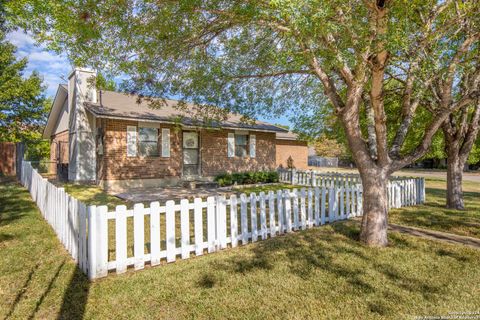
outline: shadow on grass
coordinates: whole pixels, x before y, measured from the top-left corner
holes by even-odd
[[[445,191],[437,189],[427,189],[429,201],[424,205],[409,208],[405,208],[394,210],[390,213],[390,221],[391,223],[415,226],[420,228],[431,229],[450,233],[454,233],[467,236],[480,237],[480,193],[472,192],[465,192],[464,195],[466,206],[466,210],[453,210],[445,208],[444,202]]]
[[[310,282],[321,273],[327,273],[326,279],[332,279],[344,281],[349,285],[347,294],[363,294],[368,301],[370,296],[378,301],[368,304],[369,310],[373,313],[381,315],[393,315],[395,311],[381,301],[390,301],[393,295],[401,304],[402,296],[396,296],[395,290],[387,289],[379,289],[379,280],[370,281],[373,271],[389,281],[389,285],[410,293],[422,295],[425,300],[433,301],[444,290],[441,284],[432,284],[426,279],[416,278],[396,268],[394,262],[384,261],[379,257],[384,249],[367,248],[358,243],[359,233],[359,226],[351,222],[345,222],[335,223],[321,231],[312,229],[285,236],[281,236],[257,243],[251,249],[252,255],[246,256],[237,256],[221,262],[216,262],[213,266],[213,270],[246,274],[251,272],[262,271],[268,272],[275,268],[286,265],[286,271],[305,281]],[[391,246],[403,250],[411,250],[417,246],[404,238],[393,236],[390,240]],[[210,270],[199,282],[199,286],[207,289],[216,286],[215,272]],[[428,248],[415,249],[430,253]]]
[[[32,209],[32,203],[28,200],[21,197],[16,196],[15,192],[17,185],[14,183],[7,183],[2,190],[2,195],[0,195],[0,226],[5,226],[25,216],[27,212]]]
[[[88,298],[90,283],[87,277],[81,270],[77,265],[70,280],[68,287],[65,292],[63,297],[61,309],[58,315],[57,319],[83,319],[85,312]]]
[[[132,203],[121,199],[111,195],[102,190],[100,187],[92,185],[78,185],[67,183],[69,184],[59,184],[59,186],[64,187],[66,192],[88,205],[106,205],[109,209],[113,209],[118,205],[127,205],[127,207],[132,207]]]
[[[34,275],[40,264],[38,262],[30,271],[28,275],[26,280],[23,285],[19,290],[9,310],[4,319],[9,319],[22,299],[22,298],[30,285],[31,282]]]
[[[35,263],[31,268],[9,307],[5,319],[20,318],[16,313],[22,313],[21,318],[30,319],[38,318],[41,308],[48,310],[54,306],[61,306],[57,319],[82,319],[84,315],[90,286],[88,279],[75,264],[74,268],[68,261],[72,258],[63,250],[63,254],[52,253],[54,257],[45,261],[35,256],[29,256],[28,260],[22,260],[21,256],[18,260],[26,270],[31,262]],[[27,241],[20,241],[15,245],[21,250],[26,250],[28,246],[35,245],[35,253],[42,256],[50,254],[52,250],[56,250],[55,242],[60,241],[51,233],[39,235],[31,231],[34,223],[38,230],[45,228],[49,228],[47,223],[43,221],[37,208],[26,191],[15,182],[10,182],[0,186],[0,227],[15,221],[19,222],[9,227],[14,231],[8,233],[0,232],[0,243],[9,241],[15,238],[26,238],[26,234],[30,235]],[[64,289],[62,300],[56,298],[58,291]],[[67,286],[64,285],[63,277],[71,275]],[[34,308],[25,310],[25,306],[32,304],[34,300]],[[40,242],[39,237],[51,236],[51,239],[42,238]],[[43,279],[45,272],[47,276],[43,281],[38,279]]]

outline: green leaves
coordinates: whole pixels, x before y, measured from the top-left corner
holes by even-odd
[[[41,139],[41,129],[45,122],[51,102],[46,100],[43,91],[42,80],[37,72],[33,72],[27,79],[23,75],[27,62],[26,58],[18,60],[14,57],[15,47],[6,41],[3,33],[0,33],[0,141],[9,141],[16,142],[20,141],[35,142]]]
[[[325,87],[318,70],[325,73],[340,98],[345,102],[352,86],[345,78],[345,70],[349,71],[367,96],[371,87],[372,59],[380,41],[388,52],[383,98],[390,105],[387,120],[390,142],[404,114],[400,106],[405,91],[407,74],[418,64],[413,73],[415,80],[410,94],[422,100],[407,140],[415,143],[403,145],[402,152],[414,150],[421,138],[427,123],[433,119],[425,111],[425,101],[432,100],[432,95],[424,84],[430,79],[441,81],[447,76],[453,53],[470,30],[480,30],[480,5],[478,1],[408,0],[389,1],[387,5],[387,27],[385,35],[379,36],[375,17],[374,1],[350,0],[264,0],[228,1],[224,0],[134,1],[22,0],[8,2],[6,9],[11,25],[20,26],[33,32],[39,41],[47,43],[50,48],[66,52],[73,62],[81,66],[91,66],[109,75],[126,74],[131,78],[121,85],[125,90],[145,95],[179,98],[201,104],[213,104],[254,117],[261,116],[273,118],[286,113],[297,119],[313,115],[312,127],[321,128],[325,119],[314,115],[325,114]],[[478,61],[478,56],[469,52],[465,60]],[[365,122],[361,114],[360,125],[365,139]],[[459,67],[454,77],[460,79],[464,72]],[[360,106],[356,106],[358,113],[362,113]],[[332,111],[332,103],[326,106]]]

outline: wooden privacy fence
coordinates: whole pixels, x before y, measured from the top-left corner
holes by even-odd
[[[155,265],[210,253],[220,250],[266,239],[277,235],[305,229],[362,215],[362,184],[335,185],[334,184],[297,189],[236,195],[212,197],[206,199],[196,198],[192,201],[185,199],[176,202],[170,199],[163,204],[152,202],[146,207],[140,203],[129,209],[122,205],[109,212],[107,206],[87,206],[69,195],[43,178],[28,162],[22,162],[21,182],[28,190],[45,218],[50,224],[65,247],[90,279],[107,276],[109,272],[124,273],[130,266],[136,270],[143,269],[146,264]],[[403,185],[390,184],[389,188],[401,190],[398,198],[403,203],[413,205],[416,198],[408,196],[414,193],[405,180]],[[392,199],[392,206],[398,202],[396,190]],[[412,199],[409,203],[401,199]]]
[[[16,173],[15,163],[16,157],[16,144],[12,142],[0,142],[0,175],[10,176],[14,176]]]
[[[20,176],[20,180],[23,186],[27,188],[30,193],[32,198],[36,203],[45,220],[51,225],[57,236],[69,253],[78,264],[82,271],[87,273],[87,262],[88,258],[87,253],[87,209],[86,205],[66,193],[64,189],[57,187],[39,174],[32,166],[30,162],[22,161]]]
[[[291,170],[278,170],[280,182],[303,186],[335,188],[357,186],[361,187],[361,179],[359,174],[348,174],[332,172],[321,173],[314,171],[302,171],[293,169]],[[424,203],[425,201],[425,182],[424,178],[417,178],[393,176],[390,180],[387,187],[388,194],[389,208],[399,208]]]

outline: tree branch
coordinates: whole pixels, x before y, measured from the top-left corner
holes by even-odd
[[[242,75],[238,75],[230,76],[230,78],[237,79],[258,78],[276,77],[280,76],[297,74],[308,75],[313,75],[314,73],[313,71],[309,70],[286,70],[282,71],[269,73],[253,74]]]

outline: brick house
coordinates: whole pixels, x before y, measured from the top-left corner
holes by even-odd
[[[281,164],[286,165],[286,158],[292,156],[297,167],[301,168],[306,165],[307,144],[286,130],[265,122],[245,123],[239,114],[229,114],[218,121],[209,121],[208,126],[204,117],[192,116],[193,105],[177,107],[178,101],[162,100],[161,108],[152,108],[148,102],[135,96],[117,92],[96,90],[88,79],[95,76],[95,72],[84,69],[76,69],[68,76],[68,85],[59,85],[44,132],[44,138],[51,140],[51,160],[57,162],[57,168],[64,172],[65,179],[74,182],[94,182],[109,190],[116,191],[139,187],[170,185],[177,184],[183,180],[208,180],[220,173],[265,170],[274,170]]]

